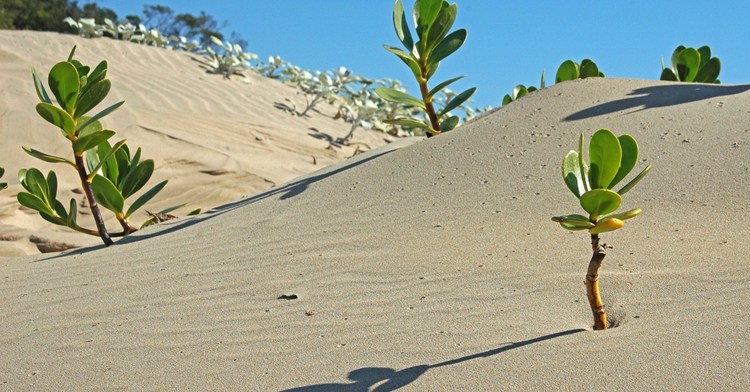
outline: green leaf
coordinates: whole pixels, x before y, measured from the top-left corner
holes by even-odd
[[[38,169],[33,168],[19,172],[20,182],[24,188],[34,195],[35,195],[42,199],[46,205],[50,206],[49,193],[49,189],[46,178],[44,176]]]
[[[80,90],[80,84],[78,72],[73,64],[69,62],[61,62],[53,66],[48,77],[48,84],[52,92],[56,98],[59,104],[67,113],[72,115],[75,110],[78,97]]]
[[[426,37],[428,32],[443,6],[444,0],[416,0],[413,9],[413,17],[416,28],[417,34],[424,45],[426,41]]]
[[[54,171],[49,171],[46,179],[47,187],[48,188],[47,193],[50,203],[54,203],[57,202],[56,198],[57,194],[58,183],[56,175]]]
[[[438,115],[439,117],[449,113],[452,110],[458,107],[471,97],[477,89],[475,86],[464,91],[456,96],[448,102],[444,108],[440,111]]]
[[[74,45],[69,54],[67,61],[72,61],[76,50],[77,45]]]
[[[393,18],[394,28],[399,39],[406,49],[410,52],[412,51],[414,45],[413,41],[405,15],[403,5],[401,0],[396,0],[393,11]]]
[[[100,175],[95,175],[91,183],[93,193],[96,201],[105,208],[117,214],[122,214],[124,207],[124,199],[122,195],[112,182],[108,179]]]
[[[504,106],[512,102],[513,101],[512,97],[508,94],[506,94],[503,99],[502,102],[502,106]]]
[[[421,77],[421,73],[420,66],[412,56],[400,49],[395,47],[384,45],[383,47],[388,51],[394,54],[402,60],[411,70],[415,77],[415,78],[419,79]]]
[[[564,228],[568,230],[575,231],[585,230],[591,228],[596,225],[588,220],[590,219],[582,215],[576,214],[571,215],[557,216],[552,218],[552,220],[559,223]]]
[[[555,83],[559,83],[563,81],[567,81],[577,79],[579,76],[579,65],[571,60],[565,60],[559,67],[556,74]]]
[[[457,6],[455,3],[445,7],[441,7],[441,8],[435,20],[430,27],[427,37],[426,47],[428,55],[428,62],[432,55],[432,51],[447,35],[455,20],[457,13]]]
[[[435,62],[427,65],[427,70],[425,78],[425,80],[429,80],[434,75],[438,68],[440,63],[439,62]]]
[[[618,209],[622,200],[619,194],[608,189],[594,189],[581,195],[580,199],[580,203],[584,210],[590,214],[591,220],[595,220],[602,215],[611,213]]]
[[[32,76],[34,81],[35,87],[36,92],[41,102],[51,104],[52,102],[40,78],[35,69],[32,68]]]
[[[402,104],[419,107],[423,110],[426,110],[426,106],[423,101],[415,97],[408,94],[392,88],[384,87],[379,87],[374,91],[379,97],[387,101]]]
[[[110,130],[103,131],[92,133],[80,137],[74,141],[72,145],[73,149],[76,154],[80,154],[88,150],[93,148],[112,137],[115,133],[114,131]]]
[[[89,119],[89,120],[80,125],[77,129],[80,130],[84,128],[94,121],[98,121],[101,118],[109,114],[120,107],[121,106],[126,102],[122,101],[117,103],[116,103],[105,109]]]
[[[98,120],[93,122],[89,122],[87,126],[83,128],[79,128],[78,133],[78,138],[84,137],[84,136],[103,131],[104,130],[102,124]],[[84,116],[79,119],[79,122],[83,121],[87,123],[90,117]]]
[[[540,89],[544,89],[545,87],[545,71],[544,69],[541,75],[540,88]]]
[[[589,180],[592,189],[607,189],[617,174],[622,157],[622,152],[618,138],[610,131],[605,129],[601,129],[592,136],[589,147],[589,161],[590,165]]]
[[[628,175],[635,165],[638,157],[638,148],[636,140],[631,136],[626,134],[617,137],[621,147],[622,155],[619,170],[607,188],[612,188]]]
[[[138,165],[135,170],[126,175],[123,179],[121,188],[123,196],[127,198],[138,191],[147,183],[154,171],[154,160],[148,159]]]
[[[81,95],[76,109],[74,114],[74,118],[77,119],[92,109],[97,105],[102,102],[109,92],[111,87],[110,81],[105,79],[95,83],[87,88],[86,92]]]
[[[660,76],[660,80],[665,81],[669,81],[678,82],[679,80],[672,70],[668,68],[663,68]]]
[[[451,116],[446,119],[440,123],[440,126],[441,132],[447,132],[452,130],[458,125],[459,121],[459,117],[457,116]]]
[[[69,113],[51,104],[41,102],[36,105],[36,110],[45,120],[61,129],[66,137],[70,138],[74,137],[75,131],[75,122]]]
[[[419,128],[429,130],[431,129],[429,124],[417,120],[406,118],[401,118],[397,119],[388,119],[383,121],[388,124],[404,126],[412,128]]]
[[[600,72],[597,66],[594,62],[589,59],[583,59],[580,65],[580,73],[579,77],[583,79],[583,78],[594,77],[598,77]]]
[[[428,93],[428,98],[430,99],[437,93],[441,90],[454,82],[463,78],[465,76],[460,76],[448,80],[443,82],[431,89]]]
[[[116,182],[119,174],[116,160],[111,156],[126,143],[127,139],[123,139],[107,150],[109,146],[106,141],[100,144],[97,150],[98,158],[98,162],[90,172],[88,180],[92,181],[99,170],[106,164],[107,166],[106,170],[102,170],[104,175],[113,182]],[[89,160],[88,156],[86,160]]]
[[[88,77],[88,81],[87,88],[106,78],[107,70],[107,61],[103,59],[91,73]]]
[[[77,226],[77,204],[75,200],[76,199],[71,198],[70,201],[69,213],[66,219],[66,225],[69,227],[73,228]]]
[[[529,91],[524,85],[520,84],[520,85],[515,86],[512,94],[513,96],[513,100],[516,100],[528,94],[530,92]]]
[[[630,219],[638,215],[642,212],[641,209],[634,209],[619,213],[608,215],[600,219],[600,221],[605,221],[609,219],[614,218],[624,221],[625,220]]]
[[[30,155],[36,158],[46,162],[53,163],[65,163],[75,167],[75,163],[64,158],[51,155],[42,152],[28,147],[22,147],[25,152]]]
[[[465,41],[467,36],[467,29],[459,29],[446,36],[432,51],[428,59],[428,64],[437,63],[453,53],[461,47]]]
[[[584,191],[583,178],[580,171],[579,159],[578,152],[570,150],[563,159],[562,166],[562,176],[567,186],[578,199]]]
[[[651,169],[651,165],[648,165],[647,167],[643,169],[644,170],[640,173],[616,193],[623,195],[635,186]]]
[[[589,174],[589,169],[584,159],[584,133],[582,132],[579,139],[579,148],[578,153],[579,165],[579,169],[582,176],[583,186],[583,193],[590,191]]]
[[[719,58],[714,57],[707,61],[700,69],[696,75],[694,81],[698,83],[712,83],[716,82],[720,72],[721,66]]]
[[[44,202],[41,198],[36,195],[30,193],[24,192],[19,192],[17,196],[17,201],[22,205],[28,208],[32,209],[41,213],[46,213],[49,215],[54,215],[54,212],[50,206]]]
[[[700,62],[699,67],[703,67],[711,58],[711,51],[709,46],[703,46],[697,49],[698,52],[700,56]]]
[[[686,48],[680,52],[677,58],[677,73],[681,81],[686,82],[692,82],[694,81],[700,67],[700,55],[696,49],[692,48]]]
[[[127,218],[138,209],[150,200],[164,188],[168,181],[164,180],[153,187],[138,198],[130,207],[127,212],[125,216]]]

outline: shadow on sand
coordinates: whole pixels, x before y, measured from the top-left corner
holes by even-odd
[[[580,120],[627,110],[639,107],[631,113],[649,109],[676,105],[723,96],[738,94],[750,90],[750,85],[737,85],[733,86],[686,83],[685,84],[661,85],[641,88],[634,90],[629,95],[634,97],[603,103],[572,114],[562,120],[567,121]]]
[[[373,367],[367,367],[354,370],[347,374],[347,378],[353,381],[350,383],[332,383],[311,385],[286,390],[282,392],[383,392],[394,391],[410,384],[431,369],[448,366],[480,358],[484,358],[532,344],[564,336],[586,331],[585,329],[572,329],[512,343],[490,350],[430,365],[419,365],[401,370],[396,370],[391,368]]]

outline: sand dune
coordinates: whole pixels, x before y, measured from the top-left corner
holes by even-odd
[[[45,77],[55,62],[65,60],[74,44],[78,46],[76,57],[93,66],[106,58],[113,87],[103,106],[124,100],[126,105],[103,120],[105,126],[117,131],[115,138],[128,138],[131,148],[142,147],[144,157],[154,159],[156,168],[152,184],[169,178],[169,185],[146,209],[153,211],[184,203],[189,205],[176,213],[183,215],[195,208],[207,209],[266,189],[353,155],[354,147],[331,146],[330,141],[347,134],[350,125],[332,118],[337,109],[329,105],[320,105],[320,113],[312,111],[310,117],[301,118],[289,115],[274,106],[278,103],[303,107],[305,100],[297,89],[257,75],[249,75],[249,84],[237,78],[226,80],[219,75],[208,74],[202,66],[200,55],[165,50],[106,39],[87,39],[53,33],[0,31],[0,65],[3,71],[0,91],[0,131],[3,141],[0,151],[10,189],[0,194],[0,237],[0,257],[39,253],[38,244],[67,246],[93,245],[101,242],[98,238],[82,236],[65,228],[52,226],[18,205],[14,196],[22,189],[15,178],[19,168],[36,167],[45,172],[53,168],[61,178],[61,191],[80,187],[73,171],[36,160],[22,151],[20,146],[29,146],[49,153],[67,156],[70,148],[54,128],[39,117],[33,108],[38,101],[29,72],[33,66]],[[355,133],[355,141],[376,147],[384,144],[384,134],[360,130]],[[149,217],[142,209],[134,220],[139,224]],[[60,200],[67,200],[73,196],[68,192],[61,195]]]
[[[750,175],[750,86],[715,86],[606,78],[567,82],[541,90],[444,135],[424,141],[403,140],[218,207],[203,215],[145,229],[109,248],[95,246],[60,254],[1,259],[0,384],[10,390],[164,389],[199,390],[389,391],[394,390],[750,390],[750,291],[748,182]],[[617,232],[601,235],[612,247],[604,262],[600,285],[615,328],[594,333],[582,282],[590,252],[587,235],[563,231],[550,216],[577,212],[580,207],[561,181],[559,163],[583,130],[588,136],[601,127],[634,135],[641,145],[641,165],[653,164],[653,171],[624,198],[623,208],[642,208],[644,213]],[[253,117],[244,106],[235,108],[252,123],[272,123],[273,111]],[[190,106],[189,99],[159,90],[166,105]],[[163,113],[134,99],[132,108],[153,109],[153,122]],[[225,166],[204,164],[183,169],[225,170]],[[151,127],[144,119],[130,131],[145,137],[139,126]],[[233,168],[235,150],[228,151],[226,167]],[[195,108],[213,103],[193,96]],[[160,125],[161,134],[182,128]],[[200,137],[182,130],[183,139]]]

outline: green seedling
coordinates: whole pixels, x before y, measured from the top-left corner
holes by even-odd
[[[662,57],[662,72],[659,80],[667,81],[684,82],[707,83],[720,84],[718,78],[721,68],[720,60],[716,57],[711,57],[711,49],[707,46],[703,46],[697,49],[690,48],[680,45],[674,51],[671,58],[671,68],[666,68]]]
[[[614,213],[620,206],[623,195],[634,187],[651,169],[650,165],[646,167],[636,176],[617,191],[612,190],[633,170],[638,158],[638,146],[634,138],[627,134],[617,137],[610,130],[602,129],[593,134],[589,147],[589,164],[586,163],[583,155],[584,147],[584,134],[580,134],[579,151],[570,151],[564,158],[562,164],[562,176],[568,188],[579,200],[580,204],[589,216],[575,214],[552,217],[552,220],[559,223],[563,228],[573,231],[589,231],[593,253],[588,267],[586,277],[587,296],[594,316],[594,330],[602,330],[607,328],[607,315],[599,293],[598,280],[599,270],[605,255],[606,245],[600,244],[599,234],[623,228],[623,221],[637,216],[642,210],[634,209],[619,213]]]
[[[522,84],[518,84],[514,89],[511,94],[506,94],[502,101],[502,107],[530,93],[538,90],[536,87],[532,86],[527,87]],[[542,73],[540,85],[539,89],[545,89],[545,70]]]
[[[605,75],[601,72],[596,64],[591,59],[583,59],[580,64],[571,60],[564,61],[559,67],[556,74],[555,83],[559,83],[565,81],[588,78],[591,77],[604,77]]]
[[[7,187],[7,183],[1,182],[0,183],[0,190],[6,189]],[[2,167],[0,167],[0,177],[1,179],[5,172],[5,169]]]
[[[67,60],[54,65],[49,73],[48,80],[49,87],[59,106],[53,104],[36,70],[31,70],[37,94],[41,102],[36,105],[36,110],[42,118],[59,128],[62,134],[71,144],[74,160],[49,154],[27,147],[23,148],[28,154],[45,162],[68,164],[77,172],[96,226],[96,230],[86,229],[77,223],[77,202],[71,198],[67,211],[64,204],[57,200],[57,174],[52,170],[45,177],[37,168],[19,170],[19,181],[27,192],[20,192],[17,197],[20,204],[37,211],[46,221],[92,235],[98,235],[107,246],[112,244],[111,237],[126,235],[138,229],[131,226],[128,219],[133,213],[151,199],[166,185],[167,181],[163,181],[142,194],[126,209],[125,200],[143,188],[150,178],[154,169],[154,160],[142,160],[140,147],[132,156],[124,139],[110,146],[108,140],[115,135],[115,131],[104,128],[99,120],[120,107],[125,102],[118,102],[90,117],[85,115],[103,101],[109,92],[111,84],[107,77],[107,61],[102,61],[93,69],[72,58],[76,50],[74,46]],[[99,205],[113,212],[123,231],[110,234],[104,224]]]
[[[399,118],[387,119],[388,123],[409,127],[416,127],[424,129],[428,137],[454,129],[460,121],[458,116],[451,115],[451,110],[456,109],[469,99],[476,90],[474,86],[457,95],[437,112],[432,101],[435,94],[464,76],[456,77],[443,82],[430,89],[428,83],[437,70],[441,61],[452,54],[462,46],[467,36],[467,29],[460,29],[449,33],[457,14],[457,4],[450,4],[444,0],[416,0],[413,9],[413,18],[416,29],[417,42],[413,38],[408,26],[402,1],[396,0],[393,10],[393,22],[398,39],[407,51],[391,46],[383,46],[386,50],[394,54],[406,64],[412,72],[420,88],[421,99],[401,91],[386,87],[376,88],[376,94],[385,100],[421,109],[426,113],[429,121],[425,123],[409,118]]]

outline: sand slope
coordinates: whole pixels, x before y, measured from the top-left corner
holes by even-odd
[[[7,171],[2,181],[9,182],[10,189],[0,194],[0,256],[15,256],[39,252],[42,247],[62,248],[102,242],[97,238],[85,236],[48,224],[31,211],[20,208],[14,196],[22,189],[15,178],[19,168],[36,167],[45,172],[53,168],[61,178],[59,199],[66,205],[71,196],[82,200],[81,194],[71,194],[70,190],[81,185],[70,168],[38,161],[22,151],[21,146],[29,146],[47,153],[70,156],[70,147],[55,128],[39,117],[34,108],[38,100],[33,87],[30,70],[35,67],[46,81],[47,73],[55,63],[66,59],[73,45],[77,45],[76,58],[93,67],[105,58],[108,62],[112,90],[100,109],[122,100],[126,102],[123,107],[102,121],[105,126],[117,131],[114,142],[126,137],[132,149],[143,147],[143,158],[155,159],[156,169],[150,185],[169,178],[170,184],[144,209],[154,211],[184,203],[189,205],[174,214],[183,215],[197,207],[207,209],[257,192],[351,156],[355,147],[330,146],[329,140],[344,136],[350,128],[349,124],[331,119],[336,109],[329,105],[320,105],[321,114],[311,110],[311,117],[302,118],[290,115],[275,107],[276,103],[304,108],[305,100],[297,89],[257,75],[249,75],[250,84],[236,78],[226,80],[201,68],[201,55],[165,50],[106,39],[87,39],[53,33],[0,31],[0,64],[3,74],[0,84],[0,163]],[[384,144],[384,134],[358,129],[353,140],[374,147]],[[142,209],[133,219],[139,225],[148,217]],[[112,219],[110,227],[114,230],[119,226]],[[81,217],[80,222],[91,221],[90,216]],[[80,213],[88,213],[88,208],[79,208]]]
[[[109,248],[92,247],[60,255],[1,259],[0,312],[0,385],[9,390],[81,390],[85,389],[196,390],[390,391],[395,390],[743,390],[750,389],[750,291],[748,183],[750,166],[750,86],[683,85],[653,81],[601,79],[566,82],[535,93],[445,135],[414,144],[397,143],[227,205],[194,219],[174,221],[138,233]],[[604,299],[617,328],[593,333],[582,280],[590,254],[587,235],[566,232],[548,218],[580,210],[560,178],[559,162],[583,130],[589,135],[601,127],[633,134],[641,145],[642,164],[655,167],[638,187],[626,195],[622,208],[641,207],[645,212],[617,232],[601,236],[614,247],[605,258],[601,283]]]

